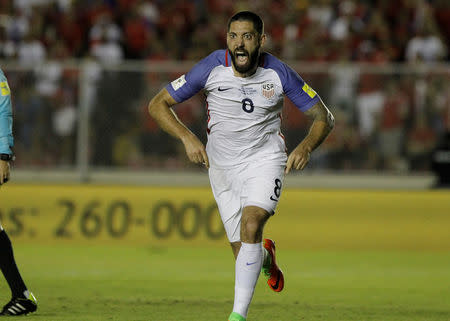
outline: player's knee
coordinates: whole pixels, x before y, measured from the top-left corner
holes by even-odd
[[[247,235],[252,235],[250,236],[257,234],[262,228],[261,223],[262,225],[261,219],[254,217],[248,217],[243,223],[244,231],[245,231]]]
[[[270,215],[264,209],[256,208],[244,211],[241,222],[241,235],[242,241],[246,242],[258,242],[262,240],[262,234],[265,223]]]

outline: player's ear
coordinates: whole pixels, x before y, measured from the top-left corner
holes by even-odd
[[[263,33],[260,37],[260,46],[263,47],[265,43],[266,39],[266,35],[264,34]]]

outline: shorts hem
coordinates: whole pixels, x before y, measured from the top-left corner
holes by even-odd
[[[267,211],[270,215],[274,215],[275,211],[274,210],[271,206],[267,206],[267,205],[261,202],[251,201],[247,202],[243,205],[243,208],[249,206],[254,206],[259,207]]]

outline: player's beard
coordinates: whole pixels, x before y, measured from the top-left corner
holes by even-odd
[[[245,74],[251,70],[258,64],[260,50],[260,46],[259,44],[251,54],[247,53],[249,52],[243,48],[236,48],[234,52],[229,49],[231,48],[227,48],[230,53],[231,59],[234,67],[236,71],[242,74]],[[243,65],[238,65],[236,61],[236,51],[237,51],[240,50],[244,51],[248,58],[247,64]]]

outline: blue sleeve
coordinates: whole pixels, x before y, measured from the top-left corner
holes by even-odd
[[[319,95],[310,87],[304,81],[296,71],[281,61],[269,54],[266,54],[265,61],[265,68],[270,68],[275,70],[279,76],[283,86],[283,90],[285,94],[294,104],[298,108],[303,112],[305,112],[317,103],[320,99]]]
[[[11,147],[13,147],[12,124],[13,119],[12,115],[11,96],[9,87],[6,78],[0,70],[0,153],[4,154],[8,154],[12,155]]]
[[[224,63],[226,52],[225,50],[216,50],[208,56],[200,61],[186,74],[166,85],[165,87],[171,96],[179,103],[188,99],[204,88],[210,73],[213,68]]]

